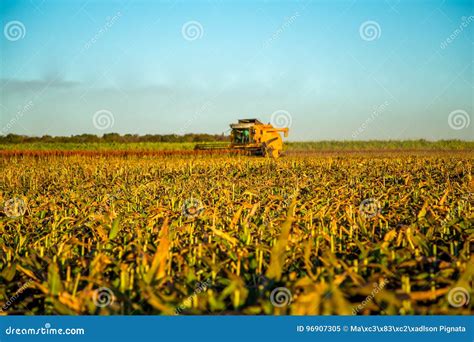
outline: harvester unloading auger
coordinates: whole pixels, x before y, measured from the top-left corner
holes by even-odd
[[[280,133],[284,133],[284,137],[288,136],[289,128],[276,128],[269,124],[264,124],[256,119],[242,119],[235,123],[230,125],[231,130],[230,143],[215,143],[197,144],[195,147],[196,150],[207,150],[224,149],[248,152],[249,154],[254,155],[267,156],[277,158],[282,154],[283,142]]]

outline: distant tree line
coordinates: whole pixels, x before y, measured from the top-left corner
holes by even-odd
[[[121,135],[117,133],[108,133],[101,136],[90,134],[85,134],[69,136],[52,136],[46,135],[39,137],[33,137],[21,135],[11,134],[4,136],[0,136],[0,143],[33,143],[37,142],[44,143],[88,143],[115,142],[119,143],[156,142],[173,142],[177,143],[182,142],[203,142],[226,141],[230,138],[224,135],[212,134],[189,134],[181,135],[171,134],[163,135],[149,134],[145,135],[129,134]]]

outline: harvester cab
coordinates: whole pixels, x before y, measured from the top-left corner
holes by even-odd
[[[269,124],[264,124],[257,119],[242,119],[230,125],[231,130],[230,141],[230,145],[215,144],[199,144],[194,147],[198,150],[221,149],[227,149],[247,152],[252,155],[266,156],[276,158],[282,154],[283,147],[282,132],[287,138],[289,129],[287,128],[276,128]]]

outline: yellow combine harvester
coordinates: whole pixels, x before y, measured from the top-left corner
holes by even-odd
[[[225,149],[245,151],[252,155],[256,155],[267,156],[276,158],[281,155],[283,147],[283,142],[280,133],[284,133],[284,137],[288,136],[289,128],[276,128],[269,124],[264,124],[256,119],[242,119],[235,123],[230,125],[231,131],[230,144],[215,143],[203,144],[197,144],[194,149],[199,150]]]

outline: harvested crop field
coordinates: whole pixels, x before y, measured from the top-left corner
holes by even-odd
[[[5,156],[0,159],[0,203],[4,204],[0,224],[0,304],[4,303],[1,314],[206,314],[221,315],[244,314],[385,314],[472,314],[472,304],[456,305],[459,295],[472,295],[474,235],[472,152],[440,153],[435,152],[405,153],[393,151],[389,153],[293,153],[277,160],[236,155],[229,156],[211,155],[142,156],[132,155],[65,155]]]

